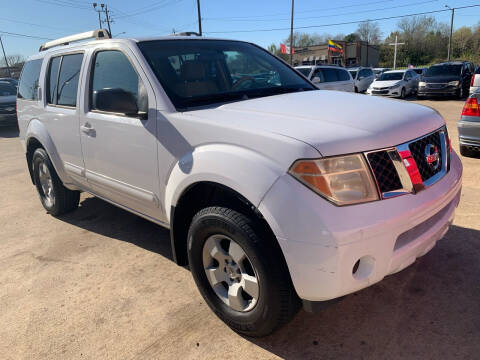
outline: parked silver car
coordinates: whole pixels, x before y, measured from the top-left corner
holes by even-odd
[[[317,88],[324,90],[334,90],[352,92],[354,91],[354,81],[349,73],[346,69],[336,66],[329,66],[324,65],[320,66],[299,66],[294,68],[300,72],[314,83]]]
[[[349,68],[348,70],[355,82],[354,87],[354,92],[365,92],[373,81],[375,80],[375,76],[373,70],[370,68],[365,68],[359,67],[361,68]]]
[[[404,98],[408,95],[416,92],[418,88],[419,76],[413,70],[397,70],[393,71],[389,71],[385,72],[368,87],[367,94],[372,95],[378,95],[395,97]]]
[[[477,91],[469,96],[464,106],[458,126],[460,149],[461,155],[469,157],[476,157],[480,155],[480,90]]]
[[[475,93],[479,88],[480,90],[480,67],[478,67],[475,71],[475,72],[472,76],[470,84],[470,88],[469,93],[471,94]]]

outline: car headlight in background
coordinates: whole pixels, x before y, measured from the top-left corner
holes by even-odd
[[[459,81],[451,81],[447,84],[450,86],[457,86],[459,85]]]
[[[349,155],[312,160],[298,160],[290,168],[289,173],[302,183],[311,189],[335,204],[340,206],[360,203],[378,200],[379,197],[375,182],[362,154]]]
[[[425,87],[426,86],[426,82],[422,81],[421,80],[418,84],[419,87]]]

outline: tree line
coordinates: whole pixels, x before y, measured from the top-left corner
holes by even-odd
[[[447,58],[450,29],[449,24],[438,22],[434,17],[426,16],[415,16],[401,19],[396,25],[396,29],[384,38],[378,23],[369,21],[360,23],[354,33],[348,34],[312,34],[297,32],[293,34],[294,47],[305,47],[325,43],[329,40],[355,41],[360,40],[365,41],[379,48],[379,67],[392,67],[394,49],[389,44],[394,42],[397,35],[398,41],[406,44],[397,48],[397,66],[407,66],[411,64],[415,66],[428,65],[446,60]],[[480,21],[476,26],[463,26],[453,32],[451,60],[467,60],[480,64]],[[289,55],[281,54],[276,44],[268,46],[269,51],[287,60]],[[290,37],[284,40],[284,44],[290,44]]]

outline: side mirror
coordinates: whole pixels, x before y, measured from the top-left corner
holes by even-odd
[[[128,116],[142,116],[139,111],[136,98],[133,94],[122,89],[117,88],[113,89],[104,89],[93,92],[92,108],[98,110],[102,111],[120,113],[124,114]]]
[[[312,81],[314,84],[322,82],[320,81],[322,80],[318,77],[314,77],[312,80]]]

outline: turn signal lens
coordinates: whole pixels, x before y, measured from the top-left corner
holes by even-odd
[[[468,98],[463,108],[461,116],[480,116],[480,108],[478,103],[477,98],[473,97],[469,98]]]
[[[313,160],[298,160],[290,168],[289,173],[309,188],[336,204],[340,206],[379,200],[378,192],[373,178],[364,158],[361,154],[351,155]]]

